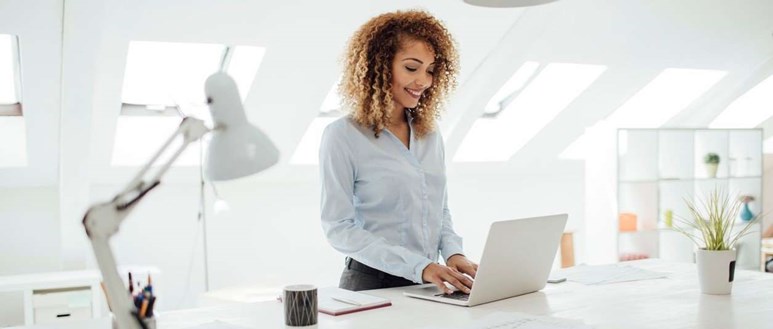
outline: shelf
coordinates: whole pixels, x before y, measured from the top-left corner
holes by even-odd
[[[657,228],[653,229],[645,229],[633,231],[618,231],[618,234],[624,235],[627,234],[646,234],[666,232],[673,233],[677,233],[681,234],[681,233],[670,228]]]
[[[622,184],[635,184],[652,183],[656,183],[660,181],[656,179],[651,179],[653,180],[620,180],[619,182]]]
[[[763,212],[762,203],[762,129],[661,129],[639,130],[620,129],[618,133],[617,166],[617,224],[620,225],[620,213],[632,213],[636,215],[639,226],[647,229],[617,232],[617,251],[633,254],[642,253],[655,257],[683,261],[693,261],[693,242],[679,232],[663,226],[667,210],[671,211],[673,223],[679,226],[677,216],[689,213],[684,199],[695,201],[718,187],[726,192],[752,195],[757,199],[752,210],[755,214]],[[759,232],[748,236],[740,250],[736,265],[740,268],[758,268],[760,243]],[[716,153],[720,158],[715,177],[711,178],[703,158],[710,153]],[[737,230],[747,223],[738,220],[732,229]],[[755,226],[752,231],[760,230],[761,226]]]
[[[639,184],[648,183],[671,182],[684,182],[707,181],[717,181],[737,179],[761,179],[763,176],[736,176],[732,177],[727,177],[705,178],[664,178],[644,180],[618,180],[622,184]]]

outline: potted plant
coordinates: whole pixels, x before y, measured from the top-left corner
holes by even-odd
[[[704,294],[727,294],[731,292],[735,267],[736,253],[735,246],[739,239],[750,232],[752,225],[760,217],[757,216],[740,227],[734,227],[742,202],[737,198],[730,198],[727,194],[717,189],[698,203],[685,199],[689,210],[689,217],[685,218],[676,216],[680,225],[674,225],[672,229],[686,235],[698,248],[696,255],[697,267],[701,290]]]
[[[707,153],[704,157],[704,162],[706,166],[707,174],[709,178],[715,178],[717,172],[720,159],[719,155],[715,153]]]

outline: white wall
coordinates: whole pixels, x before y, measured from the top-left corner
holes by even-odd
[[[17,188],[0,188],[0,256],[0,275],[11,275],[34,272],[42,272],[59,270],[60,266],[59,255],[60,241],[58,215],[58,190],[54,187],[21,187]],[[0,293],[0,326],[16,325],[23,323],[23,301],[21,293]]]
[[[763,212],[766,216],[763,219],[763,223],[762,228],[763,232],[771,225],[773,225],[773,154],[763,154],[763,189],[762,208]]]

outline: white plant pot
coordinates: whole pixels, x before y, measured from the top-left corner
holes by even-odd
[[[716,178],[717,173],[718,169],[718,164],[712,163],[705,163],[707,175],[708,178]]]
[[[698,249],[696,253],[698,275],[702,294],[708,294],[719,295],[730,294],[734,277],[736,254],[735,250],[710,251],[712,250]]]

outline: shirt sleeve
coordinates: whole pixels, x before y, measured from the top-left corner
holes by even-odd
[[[422,275],[424,268],[434,261],[420,255],[416,254],[404,247],[392,244],[382,237],[377,236],[367,231],[355,220],[354,187],[356,172],[352,151],[345,136],[339,131],[331,130],[333,123],[326,129],[321,140],[319,158],[321,193],[321,225],[328,241],[333,248],[369,266],[400,277],[419,283],[423,282]]]
[[[443,194],[443,212],[442,227],[440,233],[440,252],[445,262],[452,256],[456,254],[463,254],[463,239],[454,231],[453,226],[452,217],[448,205],[448,196],[447,189],[444,185]],[[438,131],[437,135],[441,146],[443,167],[445,173],[445,149],[443,144],[443,140]]]
[[[452,256],[456,254],[463,254],[463,243],[462,239],[454,230],[451,216],[447,200],[447,191],[444,189],[443,208],[443,215],[442,226],[440,234],[441,235],[440,242],[440,252],[445,262]]]

